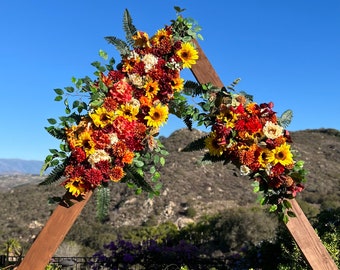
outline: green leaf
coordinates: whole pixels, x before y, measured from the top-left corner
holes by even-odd
[[[285,128],[289,127],[288,126],[291,122],[293,117],[293,113],[292,110],[286,110],[281,116],[278,120],[281,126]]]
[[[39,183],[39,185],[46,185],[51,184],[57,181],[63,176],[64,170],[68,161],[68,159],[65,159],[64,162],[55,167],[52,171],[45,179],[43,182]]]
[[[60,101],[64,98],[61,96],[56,96],[54,100],[56,101]]]
[[[269,212],[275,212],[277,209],[278,208],[276,204],[275,204],[271,206],[269,210]]]
[[[55,125],[57,122],[54,118],[50,118],[46,120],[52,125]]]
[[[160,161],[159,159],[161,165],[164,166],[165,164],[165,158],[164,157],[160,157]]]
[[[108,58],[108,54],[104,51],[100,49],[99,52],[100,57],[104,59],[105,60],[109,59]]]
[[[125,32],[126,36],[126,39],[129,45],[133,45],[134,43],[134,41],[132,37],[137,33],[137,29],[136,28],[133,24],[132,19],[130,15],[128,10],[126,9],[124,13],[123,20],[123,28]]]
[[[64,87],[64,88],[68,93],[72,93],[76,90],[72,87]]]
[[[59,88],[55,88],[57,89],[54,89],[54,92],[58,95],[63,95],[64,93],[65,92],[61,89]]]
[[[124,41],[115,37],[109,36],[111,37],[105,37],[106,40],[111,44],[113,44],[120,53],[122,56],[127,55],[130,51],[130,49],[127,43]]]

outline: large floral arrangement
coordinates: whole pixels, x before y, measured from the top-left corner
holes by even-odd
[[[157,165],[163,165],[166,153],[161,144],[155,137],[158,133],[159,129],[167,120],[169,112],[169,101],[174,98],[174,93],[179,92],[183,87],[184,80],[180,76],[180,71],[184,68],[190,68],[198,58],[198,54],[193,45],[190,41],[196,36],[191,20],[185,19],[180,16],[169,25],[159,30],[150,39],[147,33],[136,30],[128,11],[125,10],[123,23],[127,42],[112,36],[105,39],[118,49],[122,58],[116,69],[113,67],[114,59],[110,60],[108,64],[103,65],[99,62],[94,62],[93,66],[97,68],[94,81],[88,77],[72,80],[76,87],[66,87],[62,89],[55,89],[56,95],[55,101],[64,101],[66,116],[59,117],[59,121],[53,118],[47,119],[51,125],[46,130],[52,135],[61,140],[60,150],[52,149],[45,160],[44,171],[49,167],[55,167],[42,184],[48,184],[64,177],[63,185],[72,196],[79,197],[99,187],[105,187],[110,182],[124,181],[136,188],[138,193],[143,189],[152,194],[157,194],[160,187],[160,182],[153,187],[150,183],[157,182],[160,175],[157,169]],[[107,53],[100,51],[102,57],[107,60]],[[151,181],[146,181],[146,172],[150,177]]]
[[[248,175],[253,181],[254,191],[261,193],[260,200],[261,204],[271,204],[270,211],[277,212],[284,221],[288,221],[288,216],[294,216],[289,199],[293,198],[305,188],[302,184],[305,180],[306,173],[303,167],[303,161],[296,161],[297,152],[291,149],[292,140],[286,127],[290,122],[292,117],[292,113],[289,109],[279,117],[273,109],[275,105],[271,102],[259,104],[253,101],[252,97],[244,92],[236,93],[234,88],[239,81],[237,80],[227,87],[217,88],[210,85],[201,85],[191,82],[186,82],[186,88],[183,92],[187,95],[195,96],[199,95],[204,98],[199,104],[199,108],[187,104],[185,99],[175,104],[175,108],[186,107],[186,110],[176,111],[190,123],[193,119],[200,125],[204,125],[212,130],[208,134],[188,145],[183,151],[189,151],[207,149],[202,160],[207,161],[220,161],[233,163],[239,168],[241,175]]]

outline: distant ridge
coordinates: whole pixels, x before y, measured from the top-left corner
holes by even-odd
[[[22,174],[40,174],[40,170],[43,164],[43,161],[33,160],[13,159],[0,159],[0,175],[4,175],[5,174],[9,175]]]

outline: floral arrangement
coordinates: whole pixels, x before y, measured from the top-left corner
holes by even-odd
[[[169,25],[159,30],[150,39],[147,33],[136,30],[128,11],[125,10],[123,24],[127,41],[122,40],[115,37],[106,37],[106,40],[118,49],[122,58],[116,69],[113,67],[114,58],[105,66],[98,62],[91,63],[97,68],[94,81],[88,77],[81,79],[71,79],[76,87],[66,87],[62,89],[55,89],[56,95],[55,101],[64,101],[66,116],[59,117],[59,122],[53,118],[47,119],[51,125],[46,128],[49,133],[62,141],[60,150],[50,149],[51,154],[46,157],[43,171],[50,167],[55,167],[42,184],[49,184],[63,177],[66,178],[62,184],[72,196],[79,197],[94,189],[107,186],[109,182],[116,182],[123,181],[136,188],[138,192],[145,189],[151,195],[157,194],[161,186],[157,181],[160,176],[156,165],[164,165],[166,151],[156,137],[160,128],[167,120],[169,112],[169,103],[174,97],[174,93],[179,92],[183,87],[184,81],[180,76],[180,71],[184,68],[190,68],[198,58],[198,54],[191,42],[196,36],[191,19],[185,19],[180,16]],[[151,182],[157,183],[153,188],[150,182],[145,180],[146,174],[150,176]],[[107,54],[100,50],[100,55],[107,61]],[[182,11],[177,7],[178,12]]]
[[[136,188],[137,194],[146,189],[150,196],[159,194],[160,188],[158,166],[164,165],[167,152],[156,138],[160,128],[167,120],[169,112],[182,118],[190,129],[193,121],[210,129],[210,133],[187,146],[183,151],[206,150],[202,161],[233,163],[240,169],[241,174],[249,176],[253,181],[254,191],[261,194],[260,203],[271,205],[270,211],[275,212],[287,223],[289,216],[294,216],[288,199],[294,198],[303,188],[306,173],[303,167],[303,161],[295,161],[296,153],[291,148],[292,141],[286,128],[292,117],[292,113],[289,109],[279,118],[273,108],[273,103],[256,104],[247,93],[236,93],[234,89],[239,80],[226,87],[218,88],[208,84],[203,85],[189,81],[185,82],[180,76],[180,71],[184,68],[189,68],[196,63],[199,55],[191,41],[201,37],[197,32],[201,29],[190,19],[185,19],[179,15],[171,24],[157,31],[150,39],[148,34],[136,29],[127,10],[125,10],[123,23],[127,42],[115,37],[106,37],[107,41],[115,46],[120,53],[122,59],[115,70],[113,57],[108,64],[102,65],[99,61],[91,64],[97,68],[95,81],[88,77],[72,80],[75,86],[62,89],[55,89],[56,96],[55,101],[64,101],[66,116],[59,117],[59,121],[53,118],[47,119],[51,125],[46,128],[50,134],[61,140],[60,149],[50,149],[51,154],[46,157],[43,171],[50,167],[55,167],[42,184],[49,184],[65,176],[63,185],[72,196],[78,198],[90,191],[97,189],[102,191],[98,197],[99,201],[108,199],[108,182],[127,182],[130,187]],[[199,97],[198,106],[188,104],[187,96]],[[106,61],[109,57],[101,50],[100,54]],[[175,6],[178,15],[183,10]],[[146,181],[147,175],[151,181]]]
[[[236,93],[234,89],[239,80],[235,80],[232,85],[221,89],[208,85],[200,85],[192,82],[188,82],[183,93],[193,96],[199,95],[203,97],[203,101],[199,103],[200,109],[187,104],[187,110],[179,112],[189,123],[192,119],[197,121],[199,126],[203,124],[211,130],[209,134],[193,142],[184,149],[184,151],[200,150],[205,149],[204,161],[222,161],[226,163],[231,162],[239,168],[241,175],[248,175],[253,181],[254,191],[262,194],[260,200],[261,204],[271,204],[270,211],[277,212],[286,223],[289,216],[295,216],[291,209],[291,205],[287,199],[293,198],[305,188],[302,184],[305,180],[306,173],[303,167],[303,161],[294,161],[297,153],[290,148],[292,141],[288,131],[284,128],[290,123],[293,114],[289,109],[279,117],[273,109],[275,104],[271,103],[258,104],[252,100],[252,96],[242,93]],[[181,108],[186,101],[182,100]]]

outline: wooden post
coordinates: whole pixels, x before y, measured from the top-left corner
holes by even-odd
[[[297,217],[290,218],[286,225],[288,229],[298,245],[312,269],[315,270],[337,270],[338,268],[323,244],[295,199],[290,200],[293,210]],[[224,86],[222,82],[211,64],[198,43],[195,40],[195,45],[199,52],[199,59],[196,64],[192,68],[191,70],[197,81],[202,84],[210,82],[217,87],[222,87]]]
[[[28,251],[18,268],[18,270],[44,270],[50,261],[52,257],[70,229],[86,204],[92,195],[92,192],[88,192],[81,201],[77,201],[70,198],[73,205],[66,205],[65,201],[59,204],[54,211]],[[68,197],[66,203],[69,199]]]

